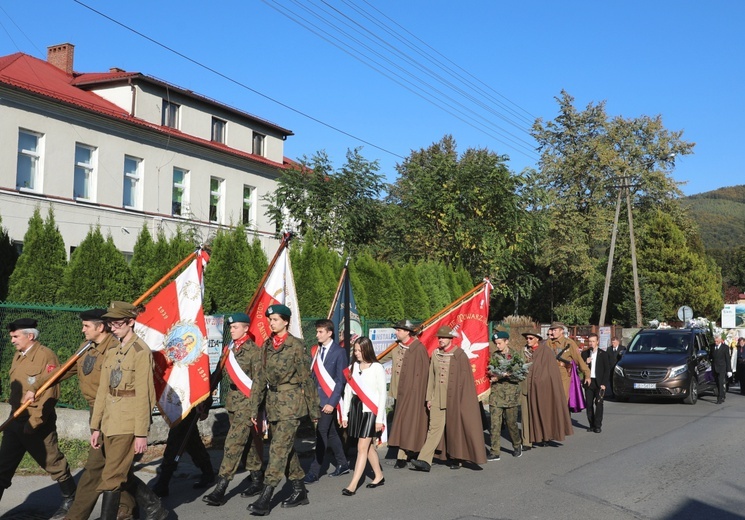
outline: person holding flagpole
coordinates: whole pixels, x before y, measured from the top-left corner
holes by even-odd
[[[215,487],[211,493],[203,497],[203,501],[210,505],[219,506],[224,505],[224,497],[228,486],[237,471],[246,445],[251,441],[246,460],[246,468],[249,472],[250,485],[240,494],[245,497],[256,496],[263,488],[263,475],[261,471],[263,453],[256,448],[263,445],[255,440],[261,437],[251,421],[249,402],[252,385],[261,364],[261,349],[250,339],[249,332],[250,318],[244,313],[237,313],[229,316],[226,320],[230,328],[231,342],[225,368],[231,380],[225,406],[229,420],[229,430],[225,440],[223,456]]]
[[[340,403],[345,383],[343,371],[347,363],[347,354],[334,339],[334,323],[329,319],[322,319],[315,322],[318,345],[314,347],[311,368],[311,374],[317,386],[321,409],[320,417],[316,432],[316,441],[315,454],[309,470],[304,479],[305,484],[310,484],[319,480],[320,472],[327,446],[332,449],[336,463],[336,469],[328,476],[335,477],[349,473],[349,467],[337,429],[337,409],[341,410]]]
[[[355,360],[352,365],[343,371],[347,382],[343,403],[342,416],[342,426],[346,428],[349,436],[358,439],[357,457],[352,479],[349,485],[341,490],[344,496],[352,496],[356,494],[356,490],[368,462],[374,473],[374,478],[366,487],[371,489],[384,485],[385,481],[377,451],[377,440],[384,432],[386,421],[386,411],[385,406],[387,393],[385,371],[381,363],[377,360],[371,340],[363,336],[353,341],[353,349]]]
[[[308,415],[316,424],[319,418],[320,403],[316,386],[311,377],[310,365],[303,342],[288,332],[292,311],[284,304],[272,304],[265,311],[272,334],[263,344],[261,354],[261,367],[255,378],[250,400],[250,414],[253,424],[257,426],[260,406],[266,398],[265,407],[272,434],[268,465],[266,470],[264,487],[258,500],[247,507],[254,515],[263,516],[270,514],[273,493],[285,474],[292,484],[293,491],[289,498],[282,502],[282,507],[293,507],[310,504],[303,481],[304,473],[294,448],[294,442],[301,418]]]

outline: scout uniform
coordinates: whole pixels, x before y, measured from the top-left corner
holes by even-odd
[[[59,484],[64,500],[58,512],[66,513],[74,499],[76,487],[64,454],[59,449],[56,428],[56,415],[54,407],[59,397],[59,387],[48,389],[20,415],[5,428],[0,445],[0,498],[6,488],[10,487],[12,478],[26,451]],[[9,373],[11,416],[21,405],[21,399],[42,376],[53,371],[59,364],[56,354],[41,344],[35,337],[25,351],[15,353]],[[9,332],[37,329],[37,320],[24,318],[13,322],[8,325]]]
[[[282,504],[285,508],[308,503],[307,496],[303,483],[304,473],[294,449],[294,441],[301,418],[309,414],[314,421],[320,417],[320,403],[315,382],[311,379],[310,364],[303,342],[288,333],[282,342],[274,334],[264,342],[261,353],[261,367],[254,382],[250,403],[251,417],[256,418],[261,404],[266,398],[265,408],[272,435],[268,465],[265,476],[265,486],[259,499],[248,507],[254,514],[264,515],[269,513],[269,506],[274,490],[286,472],[293,485],[293,495]],[[271,305],[266,312],[266,316],[277,314],[288,318],[292,315],[290,309],[283,305]]]
[[[590,378],[590,369],[582,358],[578,347],[574,341],[563,336],[556,340],[548,339],[546,341],[548,345],[554,352],[557,357],[557,363],[559,364],[563,388],[568,404],[569,389],[571,378],[571,371],[572,367],[570,362],[572,359],[582,373],[584,378]],[[563,331],[565,327],[561,322],[555,322],[550,325],[549,329],[554,329],[559,328]],[[560,361],[558,357],[559,357],[566,361]]]
[[[491,460],[499,460],[502,423],[506,421],[513,447],[513,455],[519,457],[522,453],[520,432],[517,424],[518,410],[521,392],[521,382],[508,375],[498,377],[497,381],[492,381],[489,399],[489,408],[491,419]],[[494,349],[491,355],[506,359],[510,359],[516,355],[509,347],[507,353],[503,354]],[[496,339],[509,339],[509,334],[503,331],[499,331],[494,335]]]

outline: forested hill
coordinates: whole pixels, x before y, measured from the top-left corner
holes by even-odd
[[[692,218],[699,224],[701,236],[706,249],[728,249],[737,247],[745,244],[745,184],[731,187],[725,187],[715,190],[690,196],[683,199],[683,204],[688,207]]]

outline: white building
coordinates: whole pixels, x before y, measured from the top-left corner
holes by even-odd
[[[73,71],[73,44],[49,47],[46,62],[22,53],[0,57],[0,214],[13,242],[21,243],[34,208],[40,207],[44,218],[51,205],[68,252],[84,239],[91,225],[100,224],[103,234],[110,233],[119,249],[126,255],[131,254],[139,231],[146,222],[154,236],[161,229],[170,237],[178,227],[193,227],[205,241],[220,227],[243,222],[261,241],[270,255],[276,247],[274,225],[266,219],[263,196],[275,190],[277,177],[291,161],[283,157],[284,141],[292,132],[265,120],[149,76],[115,68],[103,73],[77,73]]]

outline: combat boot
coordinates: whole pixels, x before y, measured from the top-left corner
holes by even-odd
[[[173,473],[173,469],[169,468],[167,469],[161,468],[160,474],[155,484],[152,489],[156,496],[161,497],[167,497],[169,494],[169,486]]]
[[[100,520],[116,520],[118,512],[120,497],[120,491],[104,491],[102,494],[102,498],[101,515]]]
[[[202,472],[199,480],[193,485],[193,489],[201,489],[209,487],[215,483],[215,476],[214,469],[210,460],[208,459],[199,466]]]
[[[248,487],[239,494],[243,497],[251,497],[256,495],[260,493],[263,489],[263,481],[264,479],[263,472],[259,471],[250,471],[250,483]]]
[[[74,501],[76,490],[76,485],[74,479],[69,475],[67,479],[58,482],[63,499],[61,504],[50,520],[60,520],[64,519]]]
[[[141,480],[135,477],[135,499],[139,508],[141,520],[165,520],[168,516],[168,511],[162,507],[160,500],[156,494]]]
[[[274,487],[269,485],[265,485],[258,500],[248,506],[248,510],[258,516],[267,516],[270,512],[271,501],[274,491]]]
[[[217,476],[217,482],[213,491],[213,492],[203,497],[203,501],[210,505],[217,506],[223,505],[224,501],[223,501],[229,482],[227,478],[221,475]]]
[[[306,490],[302,479],[292,480],[293,491],[289,498],[282,502],[281,507],[285,508],[294,507],[301,505],[308,505],[309,503]]]

